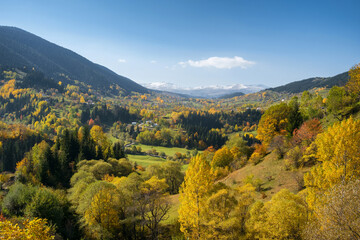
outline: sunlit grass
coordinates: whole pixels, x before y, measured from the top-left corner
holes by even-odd
[[[166,161],[166,160],[162,158],[154,157],[146,155],[135,155],[129,154],[127,156],[128,158],[131,162],[135,162],[143,167],[145,167],[156,164],[159,164]]]
[[[184,149],[186,148],[171,147],[153,146],[149,145],[137,144],[135,145],[141,147],[142,151],[145,152],[149,150],[155,149],[158,153],[163,152],[168,156],[172,156],[176,153],[178,152],[182,154],[187,154],[185,153],[190,152],[190,154],[192,150]]]

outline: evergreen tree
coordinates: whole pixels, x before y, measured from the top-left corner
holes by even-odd
[[[125,156],[124,148],[122,144],[119,142],[117,142],[113,144],[112,149],[112,156],[116,159],[124,158]]]

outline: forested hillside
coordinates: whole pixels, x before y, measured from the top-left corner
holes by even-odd
[[[358,191],[359,171],[358,146],[360,129],[359,110],[360,65],[356,65],[350,71],[328,79],[311,79],[252,94],[231,96],[220,99],[199,99],[146,91],[130,81],[115,75],[75,54],[18,29],[0,28],[3,58],[0,77],[0,173],[1,194],[0,237],[7,239],[14,234],[19,238],[25,238],[60,239],[354,239],[359,235]],[[83,72],[68,68],[83,63]],[[16,49],[21,49],[22,55],[16,54]]]
[[[93,86],[97,88],[106,89],[112,85],[116,85],[121,88],[125,93],[129,93],[133,91],[142,93],[147,92],[147,89],[127,78],[119,75],[100,65],[96,64],[77,54],[65,48],[58,46],[35,35],[18,28],[12,27],[0,26],[0,67],[13,67],[21,69],[25,67],[42,72],[48,77],[60,81],[68,83],[72,80],[77,80]]]
[[[134,93],[128,96],[114,95],[104,98],[101,91],[78,83],[73,85],[55,81],[36,70],[9,68],[1,72],[0,105],[1,208],[0,235],[6,239],[12,234],[35,239],[38,233],[45,239],[82,239],[319,239],[355,239],[360,232],[359,195],[360,161],[359,157],[360,125],[359,115],[360,83],[360,64],[349,70],[350,79],[344,87],[319,88],[297,94],[280,94],[272,91],[250,94],[227,99],[194,99],[151,93],[146,94]]]
[[[347,82],[349,78],[348,72],[344,72],[335,76],[326,78],[320,77],[311,78],[294,82],[281,86],[273,88],[269,88],[268,90],[276,91],[277,92],[298,93],[316,88],[324,88],[322,87],[330,88],[334,86],[344,86]]]
[[[191,0],[171,1],[103,1],[17,0],[1,2],[0,45],[0,240],[360,240],[360,62],[359,0],[245,1],[195,1]]]

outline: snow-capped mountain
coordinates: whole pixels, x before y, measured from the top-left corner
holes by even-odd
[[[241,92],[245,94],[250,93],[257,92],[262,90],[266,88],[266,86],[260,85],[246,85],[242,84],[222,85],[199,86],[197,87],[180,87],[174,83],[160,82],[154,82],[152,83],[146,83],[142,84],[144,87],[155,90],[171,92],[176,93],[189,95],[195,97],[215,98],[232,93]]]
[[[196,97],[215,98],[232,93],[241,92],[245,94],[251,93],[260,91],[268,87],[261,85],[246,85],[242,84],[224,85],[196,86],[198,87],[180,87],[174,83],[158,82],[154,82],[152,83],[146,83],[142,84],[144,87],[155,90],[171,92],[180,94],[184,94]]]
[[[147,88],[155,90],[166,91],[175,90],[180,88],[176,85],[177,84],[162,82],[154,82],[152,83],[145,83],[140,85],[147,87],[145,88]]]

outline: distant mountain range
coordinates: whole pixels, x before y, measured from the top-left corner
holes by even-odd
[[[142,84],[144,87],[155,90],[168,92],[180,94],[193,97],[214,98],[231,98],[236,96],[240,96],[244,94],[252,93],[257,92],[264,90],[269,90],[277,92],[298,93],[315,88],[320,88],[325,87],[330,88],[334,86],[344,86],[349,79],[348,72],[345,72],[332,77],[316,77],[298,81],[293,82],[277,87],[273,88],[269,88],[263,85],[247,85],[241,84],[225,85],[216,85],[187,88],[179,87],[177,84],[161,82],[147,83]]]
[[[292,82],[288,84],[273,88],[269,88],[265,90],[270,90],[278,92],[297,93],[298,93],[315,88],[320,88],[325,87],[330,88],[336,85],[339,86],[344,86],[348,80],[349,78],[348,72],[345,72],[332,77],[316,77],[298,81]]]
[[[184,88],[172,83],[161,82],[147,83],[141,84],[146,88],[155,90],[160,91],[164,91],[193,97],[212,98],[230,98],[250,93],[258,92],[264,90],[269,90],[277,92],[298,93],[315,88],[320,88],[325,87],[330,88],[336,85],[339,86],[344,86],[349,79],[348,72],[345,72],[332,77],[316,77],[293,82],[277,87],[272,88],[262,85],[246,85],[242,84],[224,85],[215,85],[195,87],[190,87]]]
[[[13,27],[0,26],[0,66],[7,67],[23,68],[24,66],[34,68],[38,71],[43,72],[46,76],[55,80],[59,79],[64,80],[64,74],[71,79],[80,81],[98,88],[107,88],[112,84],[117,84],[123,89],[125,93],[129,93],[133,91],[143,93],[149,90],[131,80],[117,74],[105,67],[94,63],[70,50],[59,46],[21,29]]]
[[[65,75],[73,80],[78,80],[97,88],[102,89],[108,89],[111,84],[117,84],[123,89],[125,93],[138,92],[143,93],[150,92],[147,88],[159,91],[174,93],[183,96],[210,98],[226,98],[256,92],[263,90],[270,90],[280,92],[297,93],[315,88],[326,87],[331,87],[335,85],[341,86],[345,85],[349,78],[348,73],[345,72],[332,77],[316,77],[294,82],[281,86],[273,88],[269,88],[263,85],[246,85],[242,84],[224,85],[217,85],[193,87],[180,87],[172,83],[158,82],[150,83],[146,83],[142,86],[127,78],[117,74],[105,67],[94,63],[70,50],[59,46],[21,29],[13,27],[0,26],[0,68],[20,68],[29,67],[44,73],[46,77],[56,80],[67,81]]]
[[[237,95],[251,93],[255,92],[260,91],[266,88],[266,86],[260,85],[245,85],[241,84],[225,85],[212,85],[208,86],[190,87],[184,88],[172,83],[160,82],[155,82],[153,83],[146,83],[142,84],[144,87],[155,90],[162,91],[171,92],[179,94],[186,95],[194,97],[211,98],[217,98],[221,97],[225,95],[233,94]]]

